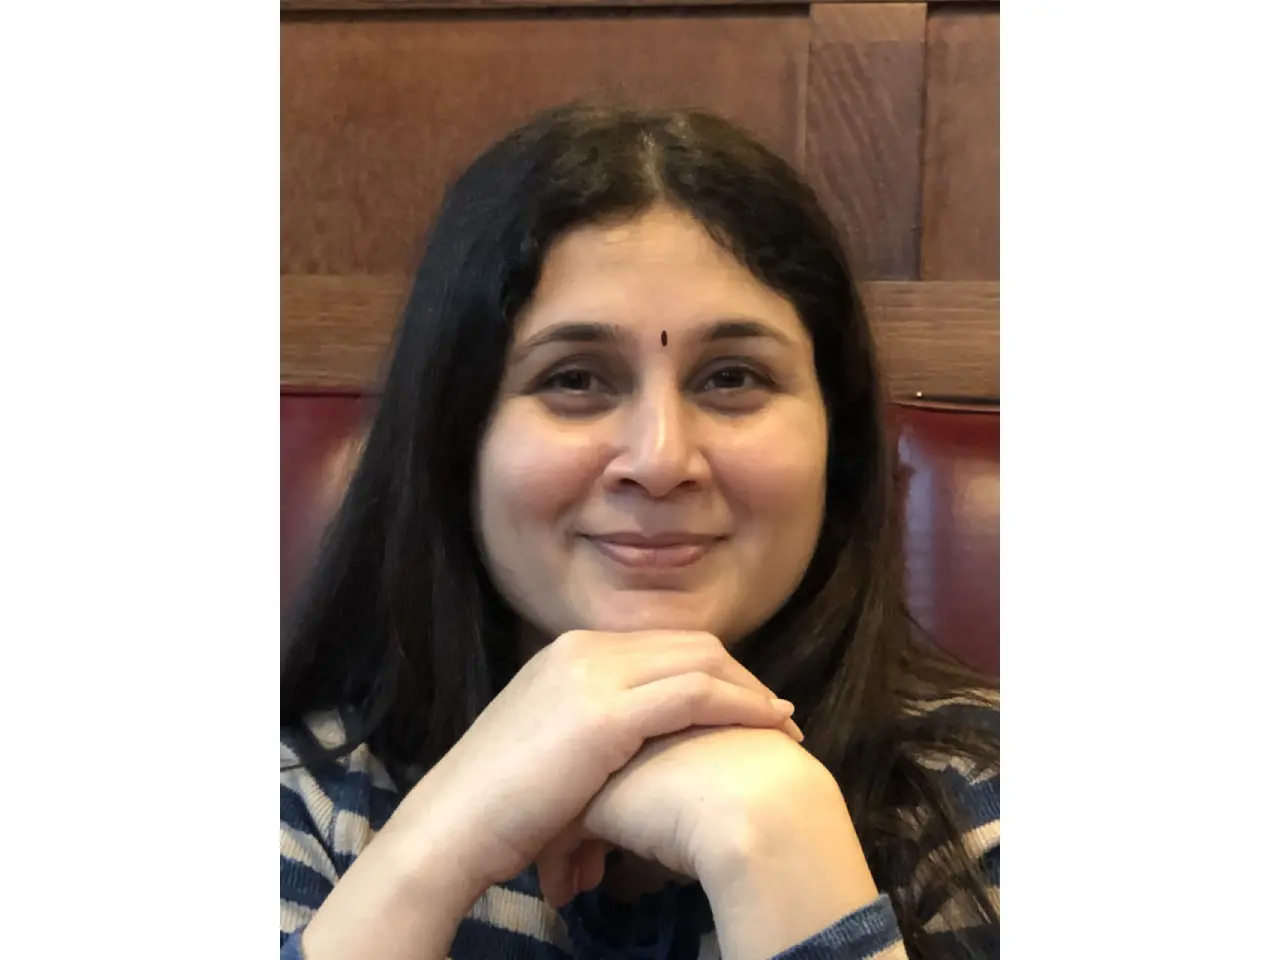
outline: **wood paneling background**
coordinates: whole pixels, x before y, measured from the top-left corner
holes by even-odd
[[[293,388],[374,388],[420,247],[446,183],[487,143],[541,108],[575,98],[703,107],[736,119],[806,172],[840,228],[872,316],[891,391],[896,395],[999,396],[999,283],[998,6],[994,3],[746,3],[736,0],[672,4],[467,0],[282,0],[281,53],[281,380]]]
[[[926,9],[923,4],[845,4],[814,7],[811,13],[810,68],[805,122],[807,175],[842,230],[850,259],[862,276],[911,280],[918,276],[921,166],[920,141],[924,100]]]
[[[923,146],[922,230],[920,274],[922,280],[999,279],[999,18],[980,6],[943,6],[930,12],[927,35],[926,104]]]

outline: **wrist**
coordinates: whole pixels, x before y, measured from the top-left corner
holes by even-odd
[[[413,902],[438,904],[442,913],[459,922],[492,883],[477,864],[476,848],[468,848],[463,831],[449,833],[424,823],[406,824],[407,829],[399,831],[390,821],[374,842],[380,847],[379,858],[386,877],[398,894]]]
[[[448,915],[460,921],[485,891],[501,878],[490,875],[484,855],[485,843],[473,819],[460,812],[450,810],[445,798],[426,794],[424,782],[402,803],[373,842],[386,875],[398,889],[419,903],[438,903]]]
[[[735,817],[722,834],[722,842],[699,865],[699,876],[712,908],[725,960],[750,960],[772,957],[828,928],[849,914],[873,902],[880,896],[835,780],[814,790],[799,792],[804,802]]]

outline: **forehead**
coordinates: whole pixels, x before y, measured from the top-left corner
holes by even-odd
[[[538,286],[516,325],[518,340],[535,335],[546,326],[567,320],[621,324],[639,332],[648,328],[677,330],[726,317],[750,317],[803,340],[804,327],[788,300],[761,282],[708,234],[696,220],[684,212],[660,205],[632,219],[580,226],[560,237],[547,252]]]

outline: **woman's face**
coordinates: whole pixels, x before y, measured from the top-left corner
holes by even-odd
[[[479,450],[476,507],[482,550],[495,585],[518,614],[545,640],[574,629],[620,632],[650,629],[706,630],[731,644],[766,621],[797,587],[813,554],[824,512],[827,425],[809,335],[786,299],[762,284],[686,214],[659,206],[633,220],[579,228],[563,236],[548,252],[539,285],[518,320],[499,396]]]

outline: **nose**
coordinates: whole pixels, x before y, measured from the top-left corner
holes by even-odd
[[[616,455],[605,471],[605,479],[611,488],[640,487],[652,498],[662,498],[683,487],[694,489],[704,486],[710,480],[710,466],[697,436],[697,410],[691,409],[676,384],[658,385],[638,393],[619,422]]]

